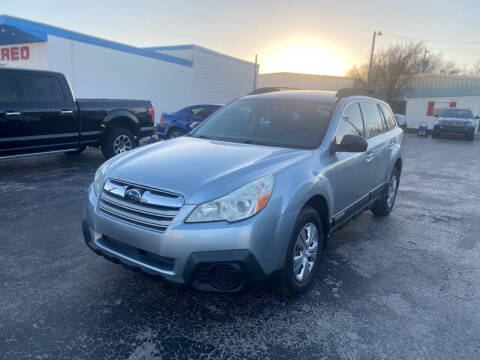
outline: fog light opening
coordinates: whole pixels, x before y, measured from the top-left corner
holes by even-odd
[[[231,290],[239,286],[242,282],[241,271],[240,267],[236,264],[221,264],[215,264],[211,266],[208,272],[208,279],[211,285],[218,289],[223,290]]]

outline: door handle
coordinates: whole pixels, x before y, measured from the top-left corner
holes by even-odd
[[[366,155],[365,161],[367,162],[371,162],[372,161],[374,157],[373,152],[367,152]]]
[[[8,116],[17,116],[21,115],[21,112],[15,111],[8,111],[10,112],[6,112],[5,115]]]
[[[62,115],[69,115],[73,114],[73,110],[61,110],[60,113]]]

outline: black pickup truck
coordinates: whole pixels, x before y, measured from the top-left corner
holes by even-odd
[[[150,101],[140,100],[84,99],[76,99],[64,75],[56,72],[15,69],[0,69],[0,158],[59,152],[64,152],[72,155],[81,153],[87,146],[101,146],[104,156],[108,158],[136,147],[140,138],[152,135],[154,131],[154,110]]]

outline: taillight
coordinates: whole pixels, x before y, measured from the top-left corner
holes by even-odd
[[[164,119],[163,114],[160,118],[160,123],[163,123],[164,121]]]
[[[154,108],[152,107],[150,108],[148,108],[147,111],[148,112],[150,116],[150,120],[152,125],[154,124]]]

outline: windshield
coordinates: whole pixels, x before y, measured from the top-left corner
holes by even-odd
[[[261,145],[310,149],[316,148],[321,143],[329,122],[330,114],[334,104],[317,102],[279,99],[247,98],[234,101],[218,111],[191,133],[191,136],[227,141],[249,143]]]
[[[449,109],[444,109],[441,114],[441,118],[442,117],[463,118],[468,119],[473,117],[472,111],[469,109],[457,109],[451,108]]]

